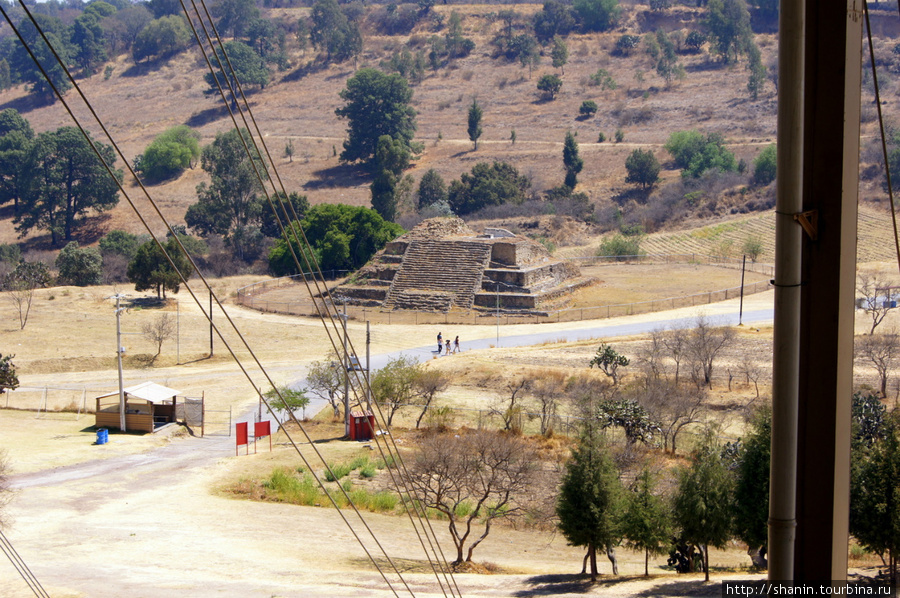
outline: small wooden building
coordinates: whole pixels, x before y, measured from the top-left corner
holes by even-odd
[[[152,432],[157,428],[176,420],[176,412],[177,396],[180,392],[152,382],[145,382],[125,389],[125,424],[127,431],[135,431]],[[96,397],[96,427],[120,429],[119,402],[119,392],[111,393]]]

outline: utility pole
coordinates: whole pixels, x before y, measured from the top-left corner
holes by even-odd
[[[371,397],[370,374],[370,323],[367,319],[366,324],[366,396],[366,406],[367,410],[371,410]]]
[[[743,306],[744,290],[745,276],[746,256],[744,253],[742,263],[741,282],[740,293],[739,322],[738,326],[742,326],[742,316]]]
[[[213,313],[213,294],[210,286],[209,295],[209,322],[210,326],[209,330],[210,342],[210,348],[209,355],[212,359],[214,352],[214,340]]]
[[[349,438],[350,434],[349,392],[349,365],[347,335],[347,322],[346,301],[343,304],[343,314],[339,314],[342,320],[343,332],[343,359],[344,393],[345,437]]]
[[[121,294],[116,294],[114,297],[116,301],[116,307],[115,311],[116,319],[116,334],[118,377],[119,401],[119,415],[120,423],[119,427],[122,432],[126,432],[126,422],[125,403],[123,379],[123,371],[122,356],[124,349],[121,344],[121,326],[120,324],[121,314],[124,309],[120,306]]]

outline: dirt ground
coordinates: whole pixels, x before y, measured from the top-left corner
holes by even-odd
[[[224,489],[242,477],[270,471],[274,463],[301,463],[299,458],[278,442],[273,453],[262,443],[257,454],[235,456],[232,437],[218,435],[196,438],[182,433],[167,436],[110,434],[110,443],[95,447],[91,416],[86,414],[0,410],[0,447],[8,453],[16,492],[5,513],[4,533],[53,597],[172,596],[386,596],[392,594],[335,510],[232,499]],[[583,554],[554,533],[498,527],[476,551],[476,560],[499,570],[491,575],[460,574],[455,577],[463,596],[654,596],[719,595],[721,578],[749,578],[747,557],[739,547],[712,551],[713,582],[705,584],[700,576],[679,576],[664,568],[661,557],[651,560],[651,577],[642,578],[643,556],[620,548],[620,576],[591,585],[578,575]],[[105,347],[115,345],[112,303],[101,298],[115,289],[93,289],[89,295],[75,288],[42,292],[24,331],[13,325],[10,302],[0,302],[0,346],[15,347],[23,386],[115,386],[114,363]],[[199,324],[198,308],[182,304],[181,364],[176,365],[168,345],[155,363],[135,361],[126,372],[127,381],[152,379],[192,391],[207,390],[211,404],[243,414],[255,404],[251,388],[225,357],[204,358],[209,331]],[[227,309],[280,382],[301,378],[305,363],[321,357],[325,334],[313,320],[260,314],[231,305]],[[443,595],[432,574],[426,573],[417,538],[404,518],[366,513],[365,521],[395,561],[415,596]],[[590,342],[506,350],[472,351],[461,360],[440,360],[441,367],[469,367],[464,364],[515,362],[523,366],[580,360],[593,350]],[[373,355],[430,343],[432,330],[409,326],[373,327]],[[0,598],[19,598],[30,594],[11,566],[0,564]],[[339,459],[360,447],[340,442],[315,443],[329,459]],[[771,307],[772,292],[751,296],[745,304],[747,312]],[[159,312],[131,310],[124,318],[130,330]],[[463,338],[491,338],[494,327],[460,327]],[[704,313],[714,316],[736,307],[734,301],[704,306]],[[503,335],[522,334],[549,326],[518,325],[504,328]],[[553,324],[563,342],[567,332],[593,323]],[[375,546],[364,528],[344,511],[368,548]],[[137,352],[153,354],[137,335],[125,341]],[[246,281],[229,279],[220,290],[224,297]],[[446,547],[451,546],[445,527],[436,521],[436,532]],[[399,594],[409,593],[391,575],[387,576]],[[363,337],[364,325],[351,323],[352,334]],[[681,318],[699,310],[683,309],[668,315]],[[658,319],[660,314],[645,314],[630,319]],[[768,327],[760,326],[758,334],[767,335]],[[300,445],[305,455],[313,447]]]

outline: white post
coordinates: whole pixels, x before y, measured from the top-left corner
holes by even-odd
[[[124,349],[121,344],[121,331],[120,320],[122,309],[120,306],[121,295],[117,294],[115,297],[116,301],[116,324],[117,360],[118,372],[120,429],[123,433],[127,431],[126,425],[125,402],[123,382],[123,375],[122,354]]]

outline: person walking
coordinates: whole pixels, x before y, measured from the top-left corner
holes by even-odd
[[[440,355],[443,348],[443,338],[441,333],[440,331],[437,335],[437,343],[438,347],[437,351],[438,355]]]
[[[453,346],[453,352],[454,354],[460,351],[459,338],[458,334],[455,338]]]
[[[450,355],[451,353],[451,342],[448,337],[446,341],[445,351],[445,355]]]

